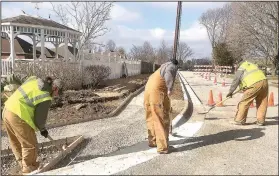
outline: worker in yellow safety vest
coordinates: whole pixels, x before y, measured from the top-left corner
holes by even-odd
[[[254,99],[256,100],[257,114],[257,119],[256,124],[260,125],[260,126],[264,125],[267,108],[268,100],[268,82],[266,77],[262,70],[260,70],[256,64],[251,63],[247,61],[240,60],[236,66],[237,70],[235,74],[235,77],[230,87],[229,94],[228,92],[227,97],[232,97],[232,94],[237,87],[244,90],[244,93],[242,98],[238,105],[238,109],[236,115],[234,119],[231,123],[237,125],[245,125],[248,112],[250,106]]]
[[[58,79],[54,80],[50,77],[46,77],[44,80],[35,76],[31,76],[7,99],[3,112],[3,121],[5,125],[11,148],[15,157],[21,168],[22,174],[26,174],[31,172],[35,170],[39,167],[39,163],[37,161],[37,141],[35,132],[40,130],[40,134],[46,138],[48,137],[48,132],[45,127],[46,120],[53,96],[59,96],[62,92],[62,82]]]

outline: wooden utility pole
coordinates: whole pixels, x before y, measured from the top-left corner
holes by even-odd
[[[277,25],[277,64],[279,60],[279,1],[277,1],[277,20],[278,18]]]
[[[177,60],[177,50],[179,43],[180,27],[181,16],[182,8],[182,2],[180,1],[178,1],[177,9],[176,24],[175,29],[174,44],[173,52],[173,56],[172,60],[173,59]]]

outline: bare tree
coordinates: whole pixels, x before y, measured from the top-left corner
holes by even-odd
[[[206,28],[208,36],[209,39],[213,50],[213,58],[215,61],[214,56],[214,49],[217,44],[225,42],[227,37],[227,31],[229,27],[229,20],[231,16],[231,7],[229,4],[225,4],[222,8],[210,9],[203,13],[200,18],[199,20],[202,25]]]
[[[119,53],[119,54],[124,55],[126,54],[126,52],[124,48],[122,47],[118,47],[118,49],[117,49]]]
[[[81,42],[81,46],[79,48],[91,49],[93,44],[99,44],[95,43],[95,39],[106,34],[109,30],[105,24],[110,18],[109,17],[112,5],[112,2],[66,2],[62,4],[58,4],[52,3],[52,8],[54,12],[62,23],[63,24],[71,27],[78,31],[82,32]]]
[[[151,44],[149,43],[151,42],[145,41],[142,46],[137,46],[133,45],[133,47],[131,49],[129,54],[131,58],[148,62],[155,62],[156,58],[156,52],[155,48],[153,48]]]
[[[279,19],[278,14],[278,4],[275,2],[233,2],[234,10],[234,14],[238,19],[237,23],[239,28],[244,35],[245,41],[248,46],[248,52],[250,57],[256,56],[270,61],[274,71],[278,65],[278,61],[276,58],[278,51],[278,23]]]
[[[212,47],[213,48],[218,41],[219,34],[218,33],[218,28],[220,28],[220,26],[219,25],[222,18],[222,15],[221,8],[217,8],[215,9],[210,9],[202,14],[202,15],[199,20],[202,25],[206,28],[208,36],[209,39]]]
[[[133,45],[133,46],[130,50],[129,57],[134,60],[141,60],[142,54],[142,47],[141,46],[137,46]]]
[[[142,47],[142,60],[149,62],[155,62],[156,55],[156,51],[150,43],[149,41],[145,41]]]
[[[170,61],[170,56],[171,48],[167,46],[166,42],[163,40],[162,40],[157,53],[156,63],[158,64],[162,64],[168,61],[169,59]]]
[[[182,42],[180,42],[178,47],[177,54],[177,60],[180,61],[186,62],[187,59],[193,55],[193,51],[192,50],[187,44],[188,43]]]
[[[128,57],[126,53],[126,50],[122,47],[118,47],[117,49],[118,53],[120,56],[126,58],[124,59],[128,59]]]
[[[106,45],[106,49],[111,52],[114,52],[116,49],[116,45],[114,41],[113,40],[109,40]]]

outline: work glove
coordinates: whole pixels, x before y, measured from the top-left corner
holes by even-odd
[[[227,99],[228,97],[232,98],[232,94],[234,93],[230,92],[226,95]]]
[[[39,132],[41,133],[40,134],[46,138],[48,137],[48,131],[47,130],[43,130]]]

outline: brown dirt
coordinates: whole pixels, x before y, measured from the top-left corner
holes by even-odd
[[[173,93],[170,97],[172,109],[171,115],[170,113],[172,119],[176,117],[183,109],[185,105],[184,97],[183,94],[182,89],[178,76],[177,76],[175,81],[174,84],[173,89]]]
[[[4,175],[21,175],[21,171],[20,167],[16,161],[14,156],[15,155],[11,154],[8,156],[1,156],[1,174]],[[41,149],[39,150],[37,160],[40,164],[40,165],[44,165],[48,163],[49,161],[57,156],[59,152],[55,147],[50,147],[52,148]]]
[[[145,84],[148,78],[148,73],[143,75],[138,75],[126,78],[121,78],[112,80],[108,80],[103,82],[95,89],[84,90],[74,91],[69,91],[65,92],[62,98],[64,102],[62,107],[54,108],[50,110],[47,121],[47,125],[57,124],[63,122],[69,122],[74,120],[83,119],[99,119],[106,116],[118,107],[122,102],[125,98],[127,96],[131,93],[135,91]],[[76,110],[75,106],[79,104],[84,104],[86,107]],[[75,100],[86,101],[81,103],[72,104]],[[103,100],[105,101],[95,103],[93,101],[97,99],[99,100]],[[109,101],[108,97],[116,97]],[[102,99],[102,97],[105,98],[107,99]]]
[[[171,96],[170,95],[171,100],[184,100],[184,98],[180,82],[178,76],[177,76],[173,86],[173,92]]]
[[[99,119],[107,115],[117,108],[128,95],[138,89],[146,83],[149,76],[149,74],[144,74],[140,75],[133,76],[126,78],[121,78],[112,80],[108,80],[101,82],[99,86],[94,89],[87,89],[76,91],[73,90],[65,91],[62,97],[59,101],[54,101],[48,115],[47,126],[52,125],[69,122],[87,119],[93,119],[91,120]],[[75,107],[78,105],[83,105],[86,107],[80,108],[78,111]]]

